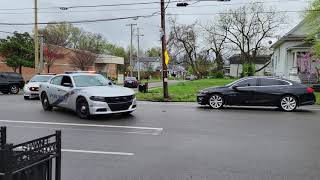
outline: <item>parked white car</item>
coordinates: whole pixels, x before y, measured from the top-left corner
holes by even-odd
[[[36,76],[32,77],[30,81],[26,84],[25,85],[23,89],[23,95],[25,100],[29,99],[38,98],[39,98],[39,89],[40,83],[42,83],[46,82],[54,76],[55,75],[34,75]]]
[[[53,107],[63,107],[75,111],[80,118],[85,119],[89,118],[92,115],[111,114],[116,113],[129,114],[136,110],[136,100],[134,91],[128,88],[114,85],[107,79],[103,76],[99,74],[87,73],[83,73],[75,72],[77,73],[62,74],[55,76],[49,82],[40,84],[40,97],[42,104],[44,110],[48,111],[53,109]]]

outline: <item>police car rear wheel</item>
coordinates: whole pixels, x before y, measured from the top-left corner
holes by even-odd
[[[52,104],[51,106],[50,104],[46,93],[43,93],[41,96],[41,100],[43,108],[45,111],[51,111],[53,108]]]
[[[83,119],[87,119],[90,118],[90,114],[88,102],[87,103],[86,99],[82,98],[79,98],[76,103],[76,112],[79,118]]]

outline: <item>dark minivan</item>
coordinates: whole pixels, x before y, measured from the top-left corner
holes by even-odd
[[[210,105],[213,109],[218,109],[223,107],[223,105],[250,106],[276,106],[280,108],[285,111],[294,111],[297,107],[305,105],[310,105],[315,104],[316,100],[313,89],[297,82],[292,81],[285,79],[274,77],[246,77],[238,80],[225,86],[219,87],[213,87],[204,89],[200,91],[197,97],[198,103],[204,105]]]
[[[7,94],[9,93],[14,94],[18,94],[20,89],[22,89],[25,83],[23,78],[20,74],[12,72],[0,72],[0,92],[4,93],[2,94]]]

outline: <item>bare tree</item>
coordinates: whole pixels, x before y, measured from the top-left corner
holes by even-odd
[[[195,29],[196,23],[189,25],[179,24],[173,19],[170,20],[171,29],[168,42],[168,45],[171,50],[170,54],[171,53],[176,55],[175,56],[181,55],[186,58],[184,63],[188,64],[192,69],[194,74],[199,75],[199,73],[197,67],[196,58],[197,60],[197,35],[195,31]]]
[[[204,31],[204,36],[206,43],[209,46],[208,51],[210,51],[214,52],[215,56],[215,62],[217,66],[217,70],[222,72],[224,63],[223,56],[223,52],[225,49],[227,39],[228,31],[227,33],[226,29],[220,28],[216,24],[215,22],[211,22],[205,26],[201,25],[200,25]]]
[[[87,51],[75,50],[74,49],[74,54],[75,55],[71,56],[71,62],[74,66],[75,67],[83,71],[88,70],[88,67],[92,66],[94,63],[97,57],[97,55],[93,53]]]
[[[46,63],[47,67],[47,73],[50,73],[50,69],[58,59],[64,58],[66,54],[63,51],[64,48],[62,47],[58,47],[54,45],[47,44],[45,48],[44,49],[44,59]]]
[[[218,26],[223,32],[227,32],[226,40],[236,46],[241,55],[242,62],[245,63],[252,64],[253,61],[262,49],[265,49],[267,42],[269,38],[273,37],[274,32],[283,24],[285,19],[283,15],[276,13],[274,9],[270,8],[268,12],[264,12],[266,8],[263,5],[263,3],[252,3],[254,4],[247,5],[235,10],[229,10],[229,12],[221,15],[218,22]],[[224,36],[224,33],[219,33],[219,35]]]

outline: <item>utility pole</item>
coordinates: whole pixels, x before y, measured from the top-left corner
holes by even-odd
[[[140,50],[140,36],[145,36],[142,34],[140,34],[140,28],[137,28],[137,44],[138,48],[137,52],[137,56],[138,70],[138,79],[140,82],[140,54],[139,56]]]
[[[44,36],[42,35],[40,35],[40,65],[39,72],[42,73],[44,68],[44,58],[43,54],[44,44]]]
[[[34,27],[34,39],[35,53],[34,51],[35,55],[35,72],[38,73],[39,73],[39,48],[38,31],[38,0],[34,0],[34,16],[35,20]]]
[[[168,88],[167,68],[167,66],[165,62],[165,58],[166,44],[166,38],[165,21],[165,4],[164,0],[161,0],[161,24],[162,38],[161,36],[162,44],[162,69],[163,77],[162,75],[163,85],[163,96],[165,101],[169,99]]]
[[[130,47],[130,75],[132,78],[133,74],[133,69],[132,64],[133,66],[132,61],[132,49],[133,45],[132,47],[133,41],[133,26],[134,26],[138,25],[136,24],[131,23],[131,24],[126,25],[129,26],[130,26],[131,30],[131,38],[130,42],[131,40]]]

